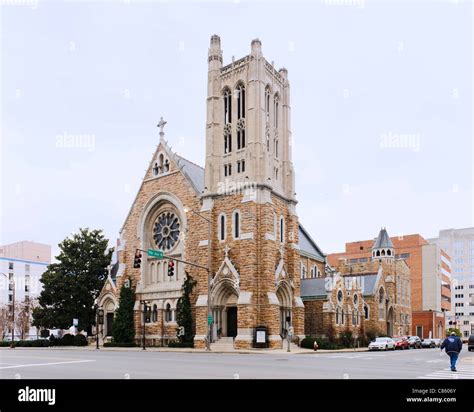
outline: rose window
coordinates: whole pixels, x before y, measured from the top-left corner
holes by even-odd
[[[169,250],[173,248],[177,242],[179,238],[180,230],[180,223],[178,218],[175,213],[171,212],[162,212],[158,217],[154,225],[153,232],[153,237],[157,246],[161,250]]]

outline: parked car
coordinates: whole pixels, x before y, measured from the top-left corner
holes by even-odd
[[[394,340],[388,337],[380,337],[373,340],[375,341],[370,342],[368,347],[369,351],[374,350],[389,350],[387,349],[395,350],[395,344]]]
[[[474,334],[472,334],[469,336],[468,343],[468,351],[470,351],[474,350]]]
[[[435,344],[435,346],[439,348],[441,345],[443,340],[439,338],[433,338],[431,339]]]
[[[438,346],[435,341],[436,340],[429,338],[427,338],[422,340],[421,345],[422,348],[434,348]]]
[[[410,348],[418,349],[422,347],[422,343],[421,339],[417,336],[409,336],[408,339],[408,341]]]
[[[394,337],[393,339],[395,343],[395,349],[401,349],[399,350],[409,349],[409,345],[408,340],[406,337]]]

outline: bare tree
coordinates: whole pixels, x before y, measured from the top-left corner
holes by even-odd
[[[17,304],[15,310],[15,326],[17,331],[20,335],[20,339],[24,340],[28,333],[30,329],[32,320],[32,314],[33,310],[37,305],[37,299],[25,299],[25,300]]]
[[[0,308],[0,336],[1,340],[4,340],[6,336],[9,331],[11,324],[11,316],[10,309],[8,305],[1,305]]]

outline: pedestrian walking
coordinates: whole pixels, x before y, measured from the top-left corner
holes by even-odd
[[[444,348],[450,359],[451,371],[456,372],[456,363],[458,359],[460,353],[462,349],[462,343],[461,339],[457,336],[454,331],[449,335],[451,336],[446,337],[441,346],[441,352]]]

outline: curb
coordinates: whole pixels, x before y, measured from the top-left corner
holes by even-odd
[[[287,352],[286,350],[278,349],[270,349],[238,350],[226,351],[212,350],[209,352],[203,349],[158,348],[150,347],[145,350],[151,352],[178,353],[197,353],[220,354],[249,354],[290,355],[312,354],[345,353],[353,353],[368,352],[367,348],[355,350],[351,349],[333,350],[321,350],[315,351],[311,349]],[[53,351],[58,350],[81,351],[97,351],[96,347],[36,347],[18,347],[14,350],[46,350]],[[114,352],[143,352],[143,349],[139,347],[129,348],[112,347],[108,348],[100,347],[99,351]],[[5,347],[0,349],[11,350],[11,348]]]

